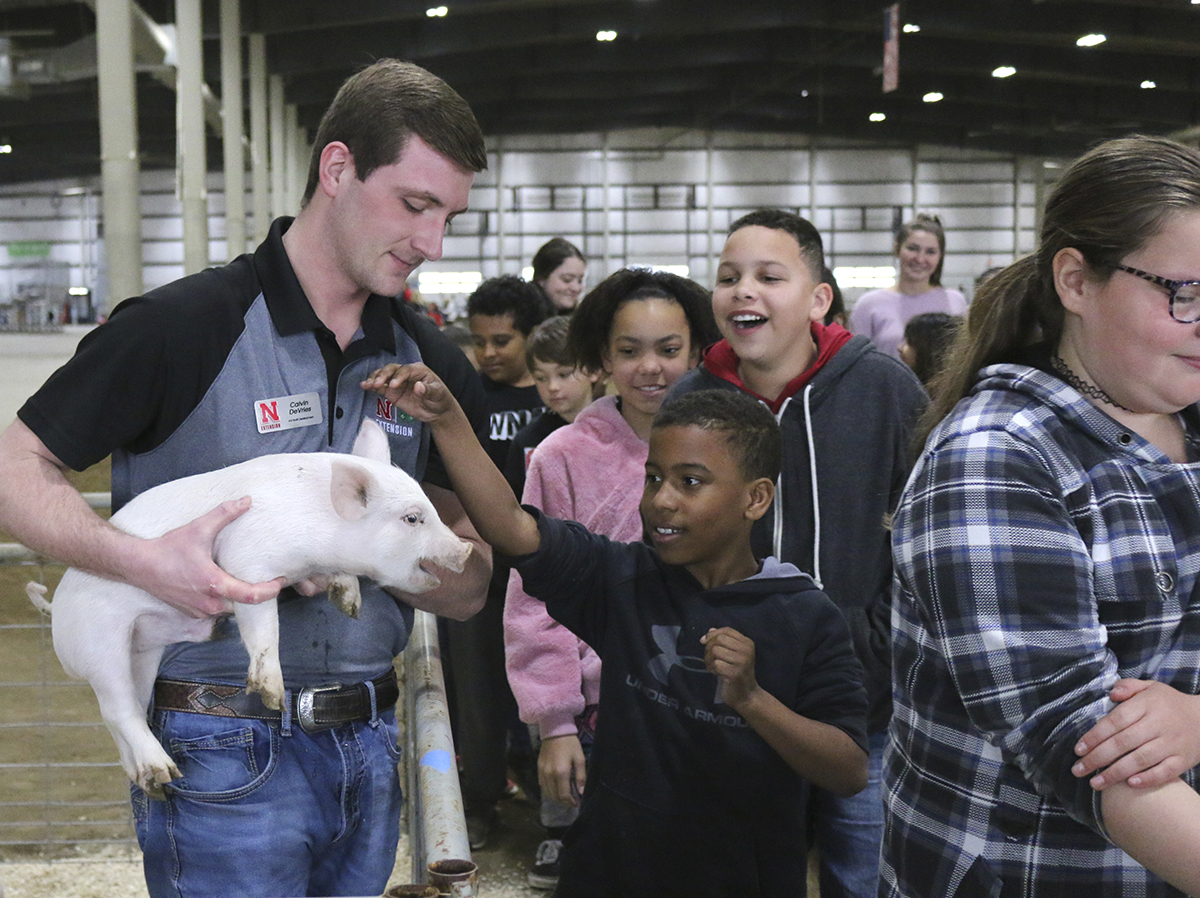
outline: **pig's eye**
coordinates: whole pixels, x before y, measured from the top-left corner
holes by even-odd
[[[404,517],[404,521],[410,525],[416,525],[421,523],[422,519],[420,515],[416,513],[410,513]]]

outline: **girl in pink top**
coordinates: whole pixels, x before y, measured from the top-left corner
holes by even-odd
[[[899,359],[898,348],[903,340],[905,324],[915,315],[932,312],[941,312],[956,316],[966,315],[967,303],[961,292],[940,286],[945,252],[945,234],[938,217],[921,213],[900,228],[894,249],[899,263],[899,273],[895,287],[870,291],[860,297],[850,313],[850,331],[867,337],[884,353]]]
[[[707,290],[692,281],[667,273],[624,269],[613,274],[588,293],[573,315],[567,342],[575,361],[586,370],[605,372],[616,395],[603,396],[583,409],[572,423],[553,432],[531,454],[522,500],[554,516],[577,520],[594,532],[625,542],[641,539],[642,531],[638,510],[651,421],[678,377],[697,364],[703,348],[718,338]],[[507,674],[523,721],[537,726],[541,741],[538,766],[543,799],[542,819],[550,838],[540,846],[529,884],[542,888],[554,887],[561,834],[574,818],[587,779],[581,731],[586,742],[599,695],[600,660],[592,649],[548,616],[542,603],[524,594],[518,573],[511,573],[504,614]]]

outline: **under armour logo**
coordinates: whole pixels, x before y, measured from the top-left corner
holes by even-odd
[[[687,656],[680,655],[676,646],[682,626],[655,625],[650,629],[653,640],[662,653],[650,659],[647,666],[651,676],[666,685],[671,668],[678,666],[693,672],[707,672],[703,657]]]

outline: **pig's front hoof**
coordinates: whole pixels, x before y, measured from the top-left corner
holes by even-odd
[[[361,595],[357,576],[346,574],[338,574],[330,577],[328,581],[327,592],[327,598],[336,608],[351,618],[357,619],[359,610],[361,606]]]
[[[251,661],[246,680],[246,689],[250,692],[258,693],[267,707],[277,711],[282,710],[284,699],[284,686],[282,674],[277,654],[265,649],[251,654]]]
[[[181,778],[182,774],[174,763],[168,756],[165,765],[160,761],[150,762],[144,762],[138,765],[134,781],[151,799],[160,800],[165,800],[166,796],[164,786],[173,780]]]

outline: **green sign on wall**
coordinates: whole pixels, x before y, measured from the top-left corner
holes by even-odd
[[[15,241],[7,244],[8,255],[12,259],[42,259],[50,257],[51,245],[50,241],[33,241]]]

